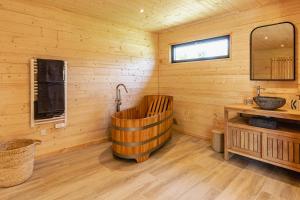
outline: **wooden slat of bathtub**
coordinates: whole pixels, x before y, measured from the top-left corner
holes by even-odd
[[[155,110],[154,113],[154,114],[158,114],[160,109],[160,105],[163,98],[161,95],[158,99],[157,105]]]
[[[147,135],[146,133],[147,137],[144,139],[148,139],[151,138],[152,133],[152,129],[150,128],[151,129],[147,129]],[[151,143],[147,143],[146,147],[145,145],[145,149],[147,152],[150,148],[151,150]],[[153,121],[153,119],[151,118],[147,118],[147,124],[151,124]]]
[[[148,129],[144,129],[142,134],[141,141],[146,141],[149,137],[148,133],[149,131]],[[148,149],[149,144],[147,142],[144,146],[143,144],[142,147],[141,152],[145,152],[149,150]],[[146,126],[148,123],[148,118],[147,120],[146,118],[142,120],[142,126]]]
[[[146,129],[140,132],[141,137],[139,142],[145,141],[149,138],[148,133],[148,129]],[[140,153],[141,152],[146,152],[148,148],[148,144],[146,143],[147,144],[141,145]],[[142,126],[146,126],[148,123],[148,119],[146,118],[142,119],[141,120],[140,125]]]
[[[166,129],[169,129],[172,125],[173,121],[173,117],[171,117],[171,118],[167,120],[166,127]],[[166,135],[166,136],[165,140],[169,139],[171,136],[171,128]],[[171,111],[166,111],[166,116],[170,116],[172,113],[172,111],[170,112]]]
[[[160,112],[161,104],[164,98],[163,96],[160,96],[157,103],[157,107],[155,111],[155,114],[159,114]]]
[[[167,129],[166,128],[167,121],[164,121],[160,126],[160,128],[159,133],[163,132]],[[162,136],[159,138],[159,144],[163,143],[164,142],[166,138],[166,134]],[[166,117],[166,112],[162,112],[161,117],[163,119],[167,118]]]
[[[120,131],[118,130],[114,130],[115,134],[116,141],[117,140],[121,140],[120,135]],[[120,122],[118,118],[116,118],[115,126],[116,124],[116,126],[120,126]],[[118,152],[120,151],[119,147],[116,145],[114,145],[115,151]]]
[[[141,140],[141,131],[135,131],[134,133],[133,131],[133,136],[130,136],[134,138],[134,142],[140,142]],[[133,122],[133,127],[141,127],[141,125],[140,121],[144,120],[142,119],[136,119],[138,120],[133,120],[134,124]],[[141,152],[141,148],[142,147],[138,146],[133,148],[134,154],[137,154]]]
[[[120,130],[120,141],[126,141],[124,135],[125,132],[122,130]],[[122,118],[120,121],[120,127],[124,127],[124,121]],[[124,153],[124,147],[122,146],[120,146],[120,153]]]
[[[154,116],[156,114],[160,101],[161,97],[160,97],[153,99],[153,105],[150,109],[149,107],[148,114],[147,116]]]
[[[162,123],[157,126],[155,127],[157,127],[156,131],[156,135],[154,136],[156,136],[160,133],[161,127],[161,125],[164,123]],[[162,113],[159,115],[157,115],[157,120],[160,121],[161,121],[162,117],[161,119]],[[160,138],[159,137],[156,141],[158,146],[160,143]]]
[[[141,140],[141,132],[143,131],[136,131],[132,134],[135,134],[133,135],[134,139],[134,142],[140,142]],[[141,121],[144,119],[136,119],[138,120],[134,120],[134,127],[141,127],[142,125]],[[141,146],[137,146],[139,147],[134,147],[134,154],[137,154],[143,151],[141,151]]]
[[[126,132],[123,130],[121,130],[121,141],[127,142],[125,141],[127,141],[125,137]],[[121,147],[121,153],[123,154],[127,154],[126,151],[126,147],[122,146]],[[122,119],[121,122],[121,127],[128,127],[126,126],[125,125],[125,120]],[[127,123],[128,123],[127,119],[126,122]],[[126,118],[126,115],[125,116]]]
[[[125,135],[125,131],[121,131],[121,141],[126,141]],[[122,119],[121,122],[121,127],[125,127],[125,120]],[[121,153],[124,153],[126,150],[124,146],[121,146]],[[124,117],[126,118],[127,114],[126,116],[126,113]]]
[[[157,134],[158,134],[162,133],[160,132],[163,131],[163,124],[166,122],[162,122],[164,123],[159,124],[157,130]],[[158,119],[159,121],[163,119],[164,114],[163,113],[159,113],[161,114],[158,116]],[[158,138],[157,141],[158,145],[161,144],[162,138],[165,136],[162,136]]]
[[[153,127],[152,127],[150,131],[151,131],[150,138],[151,138],[155,137],[156,129],[157,131],[157,126]],[[157,146],[157,141],[155,140],[151,142],[148,150],[152,149]],[[155,123],[157,121],[157,117],[152,117],[151,123]]]
[[[146,129],[142,131],[142,134],[140,134],[140,141],[144,141],[148,138],[147,135],[148,129]],[[148,144],[144,144],[146,145],[141,145],[141,147],[140,152],[144,152],[148,150],[147,149]],[[147,118],[143,119],[141,119],[140,122],[140,126],[145,126],[147,123]]]
[[[163,122],[160,129],[160,132],[164,132],[166,129],[167,120],[165,122],[164,120],[164,124]],[[164,134],[160,139],[159,144],[162,144],[166,139],[166,134]],[[166,117],[166,113],[164,112],[162,112],[162,118],[164,119]]]
[[[155,113],[155,114],[159,114],[163,111],[161,111],[162,107],[165,97],[163,95],[160,99],[160,102],[158,104],[157,109]]]
[[[123,132],[124,136],[124,140],[122,141],[126,142],[130,142],[134,140],[134,134],[135,136],[134,132],[125,131]],[[123,147],[123,154],[128,155],[134,154],[135,153],[133,148],[129,148],[123,145],[124,149]],[[124,119],[124,123],[123,127],[125,128],[134,127],[135,125],[133,120],[126,120],[126,123]]]
[[[159,113],[161,113],[165,111],[164,108],[165,102],[167,101],[168,97],[163,97],[161,103],[159,111]]]
[[[148,129],[149,131],[149,138],[152,138],[153,136],[154,131],[154,127],[152,127]],[[153,147],[153,143],[149,143],[148,149],[151,149]],[[150,123],[152,124],[154,121],[153,117],[149,118]]]
[[[162,124],[162,128],[161,132],[165,132],[167,129],[167,127],[169,119],[167,120]],[[167,132],[166,135],[165,133],[161,139],[160,144],[165,142],[166,141],[168,137]],[[164,118],[167,117],[167,113],[166,112],[162,112],[164,113],[162,114]]]
[[[169,98],[167,97],[166,96],[165,100],[162,111],[164,112],[167,111],[168,101],[169,103]]]
[[[115,130],[116,134],[116,137],[117,141],[122,141],[121,132],[120,130]],[[117,126],[121,126],[121,120],[120,119],[116,119],[116,124]],[[117,152],[121,152],[121,147],[117,145],[115,145],[116,151]]]
[[[159,124],[157,127],[157,131],[155,136],[159,135],[162,129],[161,127],[163,123]],[[159,115],[157,115],[157,120],[160,121],[163,119],[161,114]],[[158,146],[160,143],[160,138],[159,137],[156,141]]]
[[[155,100],[154,98],[154,104],[151,111],[150,112],[150,116],[153,116],[155,113],[156,108],[157,108],[158,101],[157,97]]]
[[[152,110],[155,108],[156,102],[154,99],[151,103],[151,108],[150,106],[147,112],[147,117],[153,116],[152,115]]]
[[[168,111],[168,107],[171,103],[172,102],[170,97],[167,97],[167,101],[165,102],[164,111]]]
[[[159,126],[155,126],[154,128],[153,137],[156,137],[158,134]],[[158,140],[154,140],[154,146],[151,148],[153,148],[159,145]],[[158,122],[160,120],[159,115],[156,115],[155,118],[155,122]]]

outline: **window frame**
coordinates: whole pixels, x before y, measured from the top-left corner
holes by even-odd
[[[172,64],[175,63],[189,62],[200,61],[208,60],[223,59],[230,58],[231,54],[231,35],[229,34],[227,35],[219,36],[211,38],[204,39],[198,40],[193,41],[189,42],[182,43],[171,45],[171,62]],[[217,56],[202,58],[187,59],[181,60],[175,60],[174,57],[174,51],[176,47],[184,46],[188,46],[189,45],[203,42],[214,41],[222,40],[223,39],[228,39],[228,54],[224,56]]]

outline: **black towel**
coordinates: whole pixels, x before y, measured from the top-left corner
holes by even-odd
[[[64,81],[64,61],[57,60],[53,60],[37,59],[38,69],[38,82],[57,83],[63,83]]]
[[[56,60],[48,60],[38,59],[38,78],[37,76],[38,84],[38,99],[36,105],[37,112],[36,113],[36,119],[50,118],[53,117],[58,116],[64,113],[65,109],[65,102],[64,79],[64,62]]]

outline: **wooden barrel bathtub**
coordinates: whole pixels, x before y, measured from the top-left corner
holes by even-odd
[[[141,103],[136,107],[115,113],[112,117],[112,149],[115,156],[127,159],[134,159],[138,162],[142,162],[148,159],[150,154],[164,145],[168,141],[171,139],[171,128],[173,121],[173,96],[154,95],[150,95],[144,97]]]

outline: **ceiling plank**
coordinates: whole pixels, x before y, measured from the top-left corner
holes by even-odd
[[[121,0],[123,1],[117,0],[31,0],[30,3],[37,3],[58,8],[70,12],[77,14],[84,15],[125,25],[135,28],[153,32],[159,31],[170,27],[192,22],[198,20],[203,20],[218,15],[234,12],[240,12],[262,6],[268,4],[279,2],[281,0],[199,0]],[[141,9],[145,9],[143,13],[139,13]],[[23,0],[13,0],[17,1],[26,2]]]

